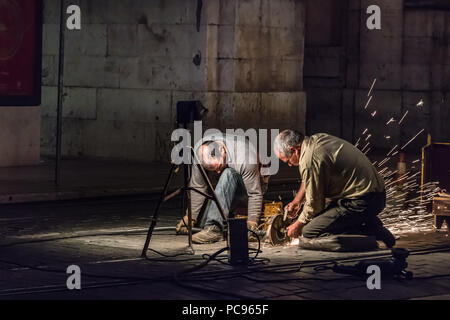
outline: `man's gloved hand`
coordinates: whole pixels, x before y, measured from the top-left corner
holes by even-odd
[[[187,229],[188,221],[188,217],[186,214],[178,223],[176,227],[176,234],[179,235],[188,235],[188,227]],[[196,220],[194,219],[192,219],[191,227],[193,228],[196,222]]]
[[[253,232],[257,232],[256,231],[258,227],[258,223],[255,221],[247,221],[247,229],[250,230],[252,231],[250,231],[248,231],[248,241],[251,242],[257,242],[258,240],[257,235],[253,233]]]

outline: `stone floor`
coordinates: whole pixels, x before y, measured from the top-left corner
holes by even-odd
[[[397,242],[397,247],[407,248],[411,253],[407,260],[409,270],[415,274],[412,280],[395,280],[381,277],[381,290],[368,290],[365,279],[337,273],[329,269],[334,261],[347,265],[353,265],[364,259],[387,258],[391,252],[381,245],[378,251],[358,253],[336,253],[301,250],[296,245],[277,247],[263,244],[260,252],[251,265],[244,267],[233,267],[227,264],[227,250],[206,264],[210,256],[227,245],[225,241],[210,245],[194,245],[194,255],[188,247],[187,236],[176,236],[172,230],[156,230],[151,240],[147,260],[140,257],[150,219],[156,203],[156,196],[130,196],[84,200],[0,205],[0,228],[0,300],[85,299],[152,299],[186,300],[261,299],[275,300],[302,299],[413,299],[421,298],[448,299],[450,292],[450,242],[447,231],[401,235]],[[181,215],[179,198],[163,205],[157,227],[173,227]],[[68,277],[66,270],[70,265],[78,265],[81,269],[81,290],[68,290],[66,284]],[[255,257],[255,249],[250,256]]]

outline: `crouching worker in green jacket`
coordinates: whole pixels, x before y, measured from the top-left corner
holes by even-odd
[[[371,235],[384,242],[389,248],[395,245],[395,238],[377,216],[386,206],[386,191],[384,181],[370,161],[361,151],[348,142],[328,134],[321,133],[310,136],[305,136],[297,131],[285,130],[278,135],[274,143],[274,151],[278,158],[289,165],[299,167],[302,184],[294,200],[286,206],[290,216],[295,216],[303,204],[303,208],[296,221],[288,227],[288,236],[292,238],[301,237],[306,240],[327,236],[344,234],[361,235]],[[326,206],[326,199],[330,200]]]

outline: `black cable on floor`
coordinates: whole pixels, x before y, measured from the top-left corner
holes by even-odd
[[[424,276],[416,277],[414,277],[410,280],[426,280],[430,279],[439,278],[450,277],[450,274],[442,274],[438,275]]]
[[[151,248],[147,249],[163,257],[164,259],[153,258],[149,258],[146,253],[144,258],[148,261],[155,262],[179,262],[196,261],[200,261],[203,259],[201,258],[195,258],[195,257],[184,259],[176,259],[170,260],[167,258],[175,258],[180,256],[189,255],[193,255],[193,253],[187,253],[189,252],[175,254],[173,255],[168,255]]]
[[[225,295],[231,297],[239,299],[250,300],[255,298],[253,297],[247,296],[229,292],[220,291],[213,289],[202,287],[197,286],[187,283],[188,279],[183,279],[182,276],[183,275],[199,270],[207,265],[223,252],[229,249],[228,246],[217,251],[209,257],[206,261],[201,264],[181,271],[175,274],[174,277],[175,282],[180,286],[190,289],[221,295]]]
[[[163,281],[171,279],[167,276],[163,277],[148,278],[146,277],[132,277],[128,276],[124,277],[115,276],[101,275],[83,272],[82,274],[83,276],[99,278],[103,278],[116,280],[120,280],[153,281]],[[1,259],[0,262],[8,264],[14,265],[21,268],[50,273],[58,273],[67,274],[65,270],[59,270],[44,268],[37,266],[33,266],[19,263],[5,260]]]

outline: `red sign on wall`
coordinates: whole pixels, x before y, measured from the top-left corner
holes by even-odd
[[[24,106],[40,105],[41,95],[41,63],[42,55],[41,51],[42,45],[42,2],[39,0],[0,0],[0,105],[15,106],[25,105]]]

